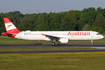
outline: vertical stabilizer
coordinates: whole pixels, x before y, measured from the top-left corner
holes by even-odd
[[[4,20],[5,25],[6,29],[6,31],[15,30],[17,29],[11,21],[7,18],[3,18]]]
[[[2,35],[13,37],[14,37],[20,32],[22,31],[19,31],[11,21],[7,18],[2,18],[4,19],[5,27],[7,32],[2,33]]]

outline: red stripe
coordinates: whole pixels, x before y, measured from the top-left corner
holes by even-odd
[[[4,19],[4,23],[10,23],[11,21],[7,18],[2,18]]]

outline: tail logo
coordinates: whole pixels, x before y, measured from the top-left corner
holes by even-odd
[[[12,25],[7,25],[7,28],[11,27],[13,25],[11,24]]]

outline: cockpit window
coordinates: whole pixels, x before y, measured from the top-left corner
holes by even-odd
[[[97,35],[100,35],[98,32]]]

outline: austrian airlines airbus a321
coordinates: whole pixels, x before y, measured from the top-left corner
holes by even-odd
[[[93,31],[28,31],[30,30],[26,31],[19,31],[14,25],[8,18],[3,18],[4,20],[5,25],[6,29],[7,32],[3,32],[2,35],[3,35],[15,38],[27,40],[41,40],[52,41],[52,45],[55,45],[55,41],[63,43],[68,43],[69,40],[91,40],[91,43],[94,39],[95,40],[103,39],[105,37],[97,32]]]

